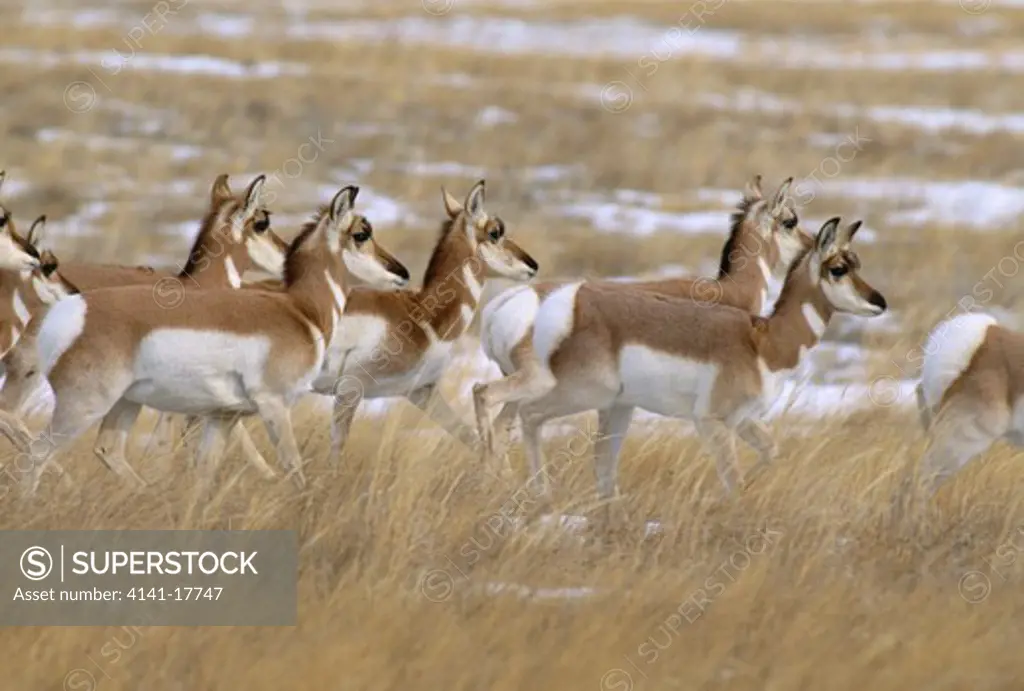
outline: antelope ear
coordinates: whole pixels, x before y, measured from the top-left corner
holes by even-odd
[[[464,207],[471,217],[476,218],[483,215],[483,206],[485,198],[485,180],[479,180],[468,193]]]
[[[773,215],[779,213],[788,196],[789,191],[793,182],[793,177],[789,177],[782,183],[773,198],[771,206]]]
[[[244,199],[243,215],[249,219],[256,211],[260,205],[262,194],[265,185],[266,175],[260,174],[253,180],[247,188]]]
[[[463,210],[463,206],[447,190],[443,185],[441,189],[444,206],[449,218],[453,219]]]
[[[852,240],[854,236],[861,226],[862,224],[862,220],[857,220],[852,223],[843,230],[838,239],[839,244],[844,245],[848,245]]]
[[[229,175],[225,173],[218,176],[211,187],[211,204],[216,205],[224,200],[233,196],[232,192],[229,185]]]
[[[333,224],[338,225],[347,215],[351,214],[354,207],[354,203],[359,191],[359,187],[350,185],[343,188],[338,192],[332,200],[330,206],[330,218]]]
[[[761,186],[762,180],[762,176],[758,174],[753,177],[746,185],[745,190],[745,196],[748,198],[759,199],[763,199],[763,192]]]
[[[28,232],[26,240],[29,244],[35,247],[38,247],[44,230],[47,218],[45,214],[39,216],[33,223]]]
[[[816,252],[823,257],[828,255],[834,248],[837,235],[837,231],[841,218],[839,217],[834,217],[825,222],[817,235],[816,244]]]

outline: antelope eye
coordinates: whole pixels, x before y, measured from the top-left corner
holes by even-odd
[[[48,264],[41,266],[41,270],[44,276],[47,277],[51,276],[57,269],[57,264]]]
[[[489,235],[492,240],[497,241],[504,235],[505,231],[504,223],[500,219],[496,219],[495,228],[490,231]]]
[[[261,233],[266,231],[270,226],[270,222],[268,218],[264,218],[259,220],[254,223],[254,229],[257,233]]]
[[[841,277],[847,273],[848,271],[847,267],[843,266],[839,266],[835,267],[832,267],[828,270],[833,277],[837,278]]]
[[[8,221],[8,217],[5,215],[0,215],[0,228],[2,228],[6,226]]]
[[[798,218],[795,216],[790,219],[788,219],[783,222],[783,226],[788,229],[792,229],[796,227],[798,223]]]
[[[352,235],[355,242],[360,244],[369,240],[372,236],[372,226],[364,219],[360,225],[360,230]]]

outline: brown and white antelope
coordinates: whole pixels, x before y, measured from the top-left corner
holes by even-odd
[[[916,388],[917,402],[922,424],[928,435],[927,447],[921,463],[920,473],[926,485],[926,496],[932,497],[945,481],[1000,438],[1017,447],[1024,446],[1024,335],[1000,324],[993,316],[982,313],[965,313],[941,322],[930,333],[925,345],[920,380]]]
[[[442,196],[447,218],[443,223],[419,291],[383,292],[359,287],[353,290],[321,376],[314,383],[315,392],[334,396],[331,455],[337,464],[360,400],[402,395],[427,414],[437,424],[465,444],[474,447],[478,439],[471,426],[464,423],[435,388],[451,359],[452,347],[471,325],[479,306],[485,280],[495,277],[527,282],[539,271],[537,262],[507,236],[504,220],[485,210],[485,181],[480,180],[471,188],[462,204],[442,187]]]
[[[269,212],[258,202],[264,176],[255,178],[241,196],[231,192],[228,175],[222,173],[211,186],[209,205],[185,265],[179,272],[160,271],[147,267],[90,264],[81,262],[62,262],[60,274],[82,292],[131,285],[149,285],[153,293],[146,303],[155,302],[172,309],[186,289],[236,287],[235,278],[254,265],[276,275],[282,274],[288,245],[270,227]],[[27,396],[39,383],[33,345],[26,343],[9,352],[3,359],[9,376],[0,395],[0,409],[20,416]],[[36,327],[30,327],[25,336],[34,338]]]
[[[322,367],[323,355],[344,309],[349,270],[371,285],[402,286],[407,280],[396,271],[396,260],[376,247],[369,222],[352,209],[359,188],[349,186],[340,190],[329,205],[321,207],[292,242],[285,263],[286,292],[219,290],[190,291],[177,309],[165,310],[151,303],[147,287],[128,287],[96,291],[67,298],[54,305],[42,319],[36,342],[40,366],[53,388],[56,401],[50,432],[56,444],[43,462],[37,463],[26,479],[28,492],[34,493],[44,468],[54,460],[54,454],[102,417],[97,449],[104,462],[123,461],[123,454],[104,454],[105,450],[124,445],[127,433],[143,405],[159,410],[206,417],[200,448],[200,464],[208,480],[223,452],[229,434],[241,415],[259,414],[277,448],[278,458],[301,488],[305,482],[299,450],[293,434],[289,408],[300,395],[307,393]],[[132,480],[134,472],[123,465],[111,469]]]
[[[804,354],[818,343],[835,311],[874,317],[887,309],[884,297],[859,277],[860,261],[849,245],[861,222],[839,229],[839,217],[825,222],[812,248],[799,255],[790,267],[772,314],[766,319],[734,307],[701,305],[695,301],[586,282],[572,283],[552,291],[540,304],[534,325],[533,348],[540,367],[533,371],[532,396],[521,403],[524,444],[532,474],[539,475],[542,489],[547,493],[546,475],[541,474],[540,432],[546,420],[598,409],[599,415],[598,439],[595,445],[597,485],[601,499],[618,495],[617,467],[620,448],[635,409],[696,421],[698,433],[717,459],[717,473],[729,494],[740,479],[735,456],[734,433],[758,451],[762,467],[772,461],[777,449],[769,432],[759,420],[778,394],[778,378],[798,367]]]
[[[228,174],[220,174],[211,187],[209,209],[184,265],[178,270],[65,260],[61,266],[61,274],[82,292],[109,287],[147,284],[169,289],[174,279],[186,287],[203,287],[242,286],[241,276],[253,265],[277,277],[283,273],[283,258],[289,245],[270,230],[270,213],[264,206],[256,207],[252,224],[244,228],[237,218],[231,218],[229,206],[240,201],[230,187]],[[0,193],[6,176],[4,171],[0,171]],[[255,178],[246,189],[247,196],[256,183]],[[217,213],[223,214],[218,222]]]
[[[360,286],[350,291],[345,309],[330,344],[323,369],[312,385],[315,392],[333,396],[331,461],[337,464],[359,403],[365,398],[404,396],[454,437],[471,446],[477,441],[472,428],[462,422],[435,388],[450,360],[452,347],[474,318],[485,279],[495,276],[521,281],[530,280],[538,270],[537,262],[507,236],[504,221],[484,210],[485,182],[481,180],[473,186],[462,204],[442,187],[442,195],[447,217],[442,226],[419,291],[384,291]]]
[[[0,356],[7,353],[18,341],[33,317],[42,307],[50,305],[62,298],[77,293],[77,288],[67,281],[58,270],[58,260],[50,250],[39,251],[38,244],[46,219],[45,214],[34,221],[27,235],[23,239],[17,232],[13,219],[9,219],[12,239],[27,253],[40,259],[40,266],[30,271],[0,271]]]
[[[767,300],[768,283],[773,274],[784,274],[797,255],[814,245],[814,238],[799,227],[798,215],[789,193],[793,178],[786,179],[770,199],[766,199],[761,188],[761,175],[756,175],[746,186],[744,194],[731,218],[729,237],[723,247],[717,278],[682,278],[629,282],[599,282],[611,290],[620,287],[694,300],[707,304],[729,305],[759,315]],[[519,398],[530,393],[524,386],[539,365],[533,355],[532,343],[534,322],[540,301],[567,281],[547,281],[527,286],[516,286],[505,291],[488,304],[481,312],[481,344],[485,354],[498,365],[504,375],[504,379],[476,384],[473,389],[474,409],[486,464],[492,456],[504,457]],[[500,403],[504,405],[492,423],[489,412]]]
[[[179,272],[159,271],[146,267],[89,264],[81,262],[61,265],[61,276],[68,271],[90,291],[135,285],[150,287],[152,295],[143,304],[154,304],[173,310],[188,290],[239,287],[241,275],[254,266],[276,275],[282,275],[288,245],[270,228],[270,213],[259,200],[266,176],[257,176],[240,196],[231,191],[228,174],[220,174],[211,186],[208,208],[186,262]],[[0,397],[0,411],[4,411],[4,427],[23,439],[29,432],[21,421],[29,395],[41,384],[41,371],[37,365],[34,341],[38,326],[36,321],[27,329],[23,340],[3,357],[7,375]],[[264,476],[274,476],[273,472],[246,435],[238,435],[250,460]],[[154,436],[166,435],[171,422],[167,415],[160,414]]]

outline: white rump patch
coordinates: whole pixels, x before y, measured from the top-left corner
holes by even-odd
[[[931,409],[938,405],[946,391],[961,375],[968,367],[975,353],[984,341],[989,327],[998,323],[995,318],[987,314],[962,314],[940,323],[930,333],[923,347],[924,357],[921,374],[921,383],[925,402]]]
[[[533,347],[536,357],[544,366],[548,366],[550,357],[558,347],[572,332],[574,324],[574,317],[577,294],[584,282],[580,281],[558,288],[539,304],[534,326]]]
[[[533,325],[540,302],[539,297],[533,287],[528,285],[514,286],[504,291],[488,303],[481,312],[481,345],[485,355],[499,366],[503,372],[510,373],[515,369],[511,359],[511,352],[526,336]]]
[[[47,312],[40,327],[36,343],[40,369],[43,376],[48,376],[57,361],[71,346],[84,330],[87,310],[86,298],[82,295],[72,295],[54,304]]]

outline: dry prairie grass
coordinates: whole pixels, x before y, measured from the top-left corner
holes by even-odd
[[[253,478],[235,455],[225,461],[222,496],[210,507],[192,504],[184,458],[132,460],[154,486],[131,494],[92,459],[86,434],[65,462],[80,484],[75,492],[49,485],[27,506],[9,495],[0,503],[0,527],[17,528],[290,528],[301,534],[300,615],[296,629],[58,628],[7,629],[1,635],[11,689],[263,689],[294,688],[599,689],[609,691],[655,688],[816,689],[1010,689],[1022,675],[1018,547],[1024,514],[1013,454],[996,448],[947,488],[929,513],[897,526],[888,515],[893,482],[921,454],[921,435],[910,413],[875,407],[808,428],[791,419],[774,423],[782,451],[778,464],[735,502],[725,502],[706,456],[671,424],[633,433],[625,445],[620,476],[632,532],[608,542],[534,527],[518,531],[493,516],[516,493],[448,440],[412,434],[411,413],[358,419],[339,475],[327,472],[324,420],[307,411],[298,415],[313,485],[304,493]],[[497,54],[458,45],[419,45],[384,35],[375,40],[290,37],[277,30],[291,11],[258,3],[192,3],[159,30],[146,32],[134,49],[148,56],[206,56],[251,69],[269,61],[301,66],[305,73],[242,77],[156,70],[136,57],[119,73],[63,53],[128,54],[125,38],[154,4],[119,4],[123,27],[31,22],[18,8],[0,8],[5,34],[0,75],[1,166],[29,188],[8,203],[23,223],[42,212],[64,225],[51,242],[58,256],[170,264],[185,256],[190,239],[167,228],[199,218],[208,184],[223,170],[240,186],[246,174],[279,171],[310,138],[323,138],[324,148],[272,190],[279,232],[287,238],[331,186],[355,182],[404,205],[377,235],[414,272],[423,271],[440,214],[438,185],[465,191],[481,169],[488,179],[488,202],[549,277],[644,274],[672,265],[693,271],[718,259],[723,234],[597,232],[590,221],[556,214],[547,202],[555,194],[639,189],[659,196],[662,211],[703,211],[714,205],[690,193],[701,188],[736,190],[755,172],[773,186],[789,174],[806,183],[803,217],[820,220],[835,214],[863,217],[878,238],[859,247],[866,277],[884,293],[899,321],[897,331],[854,331],[851,340],[874,349],[867,376],[915,374],[913,351],[931,326],[967,296],[1010,311],[1021,307],[1019,220],[978,233],[954,218],[902,225],[886,221],[900,202],[818,189],[823,164],[846,136],[867,140],[830,180],[910,178],[1020,184],[1019,130],[929,126],[880,111],[887,106],[953,108],[984,114],[1024,113],[1024,74],[993,68],[964,71],[831,69],[687,56],[662,62],[648,75],[635,55]],[[716,8],[705,29],[804,43],[815,51],[1003,51],[1018,48],[1024,13],[994,6],[973,17],[954,3],[731,2]],[[456,2],[447,19],[476,16],[563,22],[632,16],[665,23],[666,32],[694,7],[665,2]],[[307,22],[425,17],[418,3],[310,4]],[[593,491],[588,444],[575,443],[572,462],[556,484],[557,509],[582,513]],[[183,30],[205,11],[244,12],[255,18],[252,36],[220,36]],[[623,113],[601,108],[600,90],[615,80],[629,84],[635,98]],[[95,88],[95,102],[81,113],[64,106],[66,88],[78,80]],[[452,571],[451,593],[442,599],[437,580],[422,580],[436,568]],[[640,528],[647,519],[661,520],[662,535],[645,538]],[[555,588],[594,588],[594,594],[556,597]],[[989,578],[992,591],[979,603],[979,575]],[[410,164],[459,163],[415,173]],[[549,455],[571,442],[549,441]]]
[[[1019,490],[1005,480],[1014,470],[1007,455],[998,452],[951,487],[929,515],[898,526],[887,515],[894,474],[919,451],[918,438],[905,432],[911,421],[876,411],[820,429],[809,439],[781,428],[782,460],[733,503],[722,499],[713,469],[692,440],[664,434],[629,439],[622,462],[623,507],[633,526],[658,518],[663,534],[646,538],[637,529],[610,542],[542,526],[513,530],[511,521],[530,514],[533,495],[483,473],[476,460],[445,441],[401,434],[411,422],[391,415],[380,428],[359,422],[337,477],[318,460],[303,494],[250,477],[236,457],[225,465],[222,492],[210,506],[195,506],[187,499],[191,480],[180,457],[138,466],[154,485],[141,495],[127,492],[78,444],[66,466],[81,486],[75,493],[48,484],[35,504],[5,501],[2,520],[5,528],[169,528],[298,529],[302,546],[299,625],[294,629],[57,628],[5,630],[0,637],[14,664],[7,669],[9,688],[58,689],[67,672],[75,685],[95,676],[100,688],[218,689],[333,688],[539,688],[604,689],[649,688],[1003,688],[1022,671],[1017,650],[1021,568],[1014,560],[1023,514]],[[593,490],[587,445],[579,437],[551,440],[548,453],[571,449],[570,463],[558,463],[556,507],[580,513]],[[323,458],[326,444],[320,420],[306,417],[301,425],[311,457]],[[992,588],[983,602],[969,603],[986,581],[970,572],[984,573]],[[555,596],[562,588],[575,590],[577,597]]]

